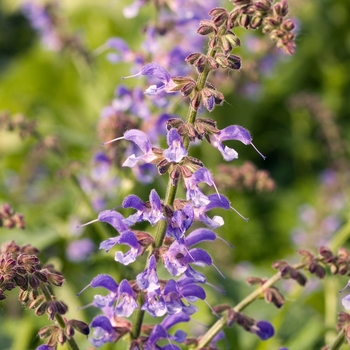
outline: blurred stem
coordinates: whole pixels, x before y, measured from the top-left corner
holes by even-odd
[[[41,283],[40,288],[47,302],[48,301],[52,301],[54,298],[53,299],[52,293],[48,287],[48,286],[43,283]],[[66,324],[62,316],[61,315],[56,313],[55,315],[55,319],[60,327],[60,328],[65,329],[66,325]],[[71,338],[67,338],[67,342],[71,350],[79,350],[79,348],[73,337]]]
[[[335,333],[334,326],[337,322],[337,316],[335,312],[337,306],[339,291],[338,285],[335,280],[334,276],[327,276],[323,282],[324,291],[325,299],[325,309],[324,326],[327,331],[326,331],[324,336],[326,344],[330,343],[333,338]]]
[[[348,220],[348,222],[343,225],[334,235],[328,244],[329,247],[332,251],[337,249],[343,245],[350,237],[350,220]]]
[[[260,298],[267,289],[272,286],[278,281],[282,278],[280,272],[279,272],[274,275],[261,286],[251,293],[232,309],[233,311],[238,312],[244,309],[254,301]],[[226,312],[204,335],[200,340],[196,348],[195,349],[199,350],[208,345],[213,338],[226,326],[228,319],[228,313]],[[301,269],[308,265],[306,263],[300,263],[292,266],[296,269]]]
[[[327,349],[330,350],[339,350],[343,344],[345,340],[345,331],[343,327],[340,332],[339,332],[337,336],[332,343]]]

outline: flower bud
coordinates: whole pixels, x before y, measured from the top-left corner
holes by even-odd
[[[200,26],[197,30],[197,33],[201,35],[207,35],[214,32],[216,34],[218,29],[213,22],[214,21],[208,20],[201,20],[200,22]]]
[[[282,29],[288,32],[293,30],[295,27],[295,26],[294,22],[290,19],[287,19],[282,22],[281,29]]]
[[[288,2],[286,0],[282,0],[279,2],[274,4],[273,8],[275,13],[279,16],[281,16],[283,17],[287,15],[288,11]]]
[[[76,330],[81,333],[85,335],[88,335],[90,332],[89,325],[82,321],[77,320],[73,319],[68,322],[68,323],[72,325],[74,328]]]
[[[201,55],[204,55],[201,53],[193,53],[189,55],[185,58],[185,61],[191,65],[193,65],[196,60],[198,60]]]
[[[248,27],[250,23],[250,17],[248,15],[244,14],[242,14],[239,18],[239,22],[240,26],[245,27],[243,28],[248,28]]]
[[[259,16],[254,16],[251,20],[250,26],[252,29],[256,29],[260,27],[262,24],[263,18]]]

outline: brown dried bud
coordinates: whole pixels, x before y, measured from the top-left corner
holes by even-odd
[[[252,285],[259,284],[263,284],[264,282],[264,280],[258,277],[248,277],[246,280],[247,284]]]
[[[234,8],[233,11],[231,11],[228,18],[227,23],[226,25],[227,29],[232,29],[233,27],[237,27],[239,24],[238,20],[240,13],[240,12],[239,8]]]
[[[72,325],[74,328],[76,330],[81,333],[85,335],[88,335],[90,332],[89,325],[82,321],[77,320],[73,319],[68,322],[68,323]]]
[[[285,17],[288,13],[288,4],[287,0],[282,0],[279,2],[274,4],[273,8],[275,13],[279,16]]]
[[[214,23],[217,27],[219,27],[224,24],[227,20],[229,16],[229,15],[228,11],[224,8],[213,8],[209,13],[210,17],[211,16]]]
[[[201,53],[193,53],[189,55],[185,58],[185,61],[191,65],[193,65],[195,61],[197,61],[200,57],[200,56],[204,54]]]
[[[207,57],[205,55],[201,55],[198,59],[198,60],[195,61],[193,65],[195,66],[198,72],[198,73],[202,73],[204,70],[207,63]]]
[[[190,104],[192,109],[194,109],[196,111],[198,110],[200,106],[202,101],[201,100],[201,95],[200,93],[196,93],[194,97],[192,99]]]
[[[214,23],[210,20],[201,20],[200,22],[200,26],[197,30],[197,33],[201,35],[207,35],[214,32],[216,34],[218,29]]]
[[[62,286],[65,280],[63,276],[62,275],[57,273],[53,273],[46,269],[42,269],[41,272],[46,274],[49,283],[50,283],[56,286]]]
[[[211,57],[208,57],[207,60],[207,62],[211,70],[215,70],[215,69],[219,68],[219,65],[215,59]]]
[[[40,281],[35,275],[31,274],[32,275],[28,275],[28,284],[32,287],[30,288],[37,289],[38,289],[40,285]]]
[[[73,327],[69,322],[66,326],[64,331],[66,336],[67,336],[68,339],[72,338],[74,336],[75,332]]]
[[[38,333],[40,339],[44,339],[52,335],[58,328],[58,326],[52,325],[48,325],[50,326],[46,326],[40,329]]]
[[[255,10],[260,12],[264,14],[269,12],[271,8],[272,4],[270,0],[259,0],[254,3],[254,6]]]
[[[238,56],[234,55],[230,55],[227,57],[228,63],[228,68],[232,69],[233,70],[239,70],[241,67],[241,58]]]
[[[261,16],[255,16],[251,19],[250,28],[255,29],[259,28],[262,25],[263,19]]]
[[[175,187],[180,179],[181,175],[181,168],[180,166],[176,164],[177,165],[172,166],[172,168],[169,175],[172,180],[173,187],[174,185]]]
[[[171,164],[172,163],[170,163],[165,159],[164,159],[157,164],[158,173],[161,175],[163,175],[168,171]]]
[[[325,269],[319,264],[313,261],[309,266],[309,271],[314,274],[319,278],[321,279],[324,278],[324,277],[326,273]]]
[[[33,300],[29,303],[28,304],[28,308],[31,309],[35,309],[41,305],[45,300],[44,296],[42,295],[39,296],[39,297]]]
[[[36,308],[35,313],[37,316],[41,316],[45,314],[47,305],[49,304],[47,303],[49,302],[45,301],[39,305],[40,306]]]
[[[265,292],[265,298],[266,302],[271,303],[272,303],[278,308],[280,308],[284,303],[284,298],[283,296],[276,287],[270,287],[272,288],[268,288]]]
[[[228,61],[228,59],[226,55],[222,53],[217,53],[214,58],[219,65],[219,66],[223,68],[227,68],[229,64]]]
[[[240,26],[245,27],[243,28],[248,28],[250,23],[250,16],[245,14],[242,14],[239,18],[239,22]]]
[[[295,27],[295,26],[294,22],[290,19],[287,19],[283,21],[281,25],[281,29],[286,31],[288,32],[292,31]]]

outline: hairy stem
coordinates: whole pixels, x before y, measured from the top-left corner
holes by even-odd
[[[345,330],[343,327],[340,332],[339,332],[337,336],[332,343],[327,349],[330,350],[336,350],[340,349],[343,344],[345,340]]]

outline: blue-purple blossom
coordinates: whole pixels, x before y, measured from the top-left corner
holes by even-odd
[[[123,279],[120,283],[118,289],[118,302],[114,310],[115,315],[119,316],[119,317],[123,316],[124,317],[129,317],[138,306],[136,299],[136,295],[127,280]]]
[[[183,145],[181,136],[180,136],[175,128],[172,128],[168,133],[167,138],[167,142],[169,146],[169,148],[163,151],[163,154],[167,161],[172,162],[179,163],[183,158],[187,156],[188,152],[186,148]]]
[[[66,255],[68,259],[69,260],[73,262],[80,262],[86,260],[89,255],[91,254],[95,247],[95,246],[92,240],[88,238],[84,238],[69,243],[68,247],[67,245]]]
[[[266,340],[270,338],[274,335],[274,329],[272,325],[269,322],[265,321],[258,321],[256,325],[252,327],[251,331],[255,333],[261,340]]]
[[[223,129],[217,133],[210,134],[209,139],[210,139],[210,143],[222,153],[223,157],[226,161],[230,161],[234,159],[238,158],[238,153],[233,149],[226,146],[224,147],[222,143],[223,141],[232,140],[237,140],[241,142],[246,145],[251,144],[258,153],[265,159],[265,158],[256,148],[253,144],[249,131],[242,127],[237,125],[232,125]]]
[[[203,194],[198,185],[199,183],[203,182],[210,186],[214,186],[215,190],[216,188],[213,178],[209,170],[205,167],[201,167],[189,177],[184,177],[184,182],[186,189],[186,200],[192,200],[194,207],[199,207],[209,205],[210,201],[207,196]]]
[[[186,204],[183,209],[178,210],[174,211],[173,215],[168,219],[168,225],[166,231],[167,236],[173,237],[177,240],[183,237],[188,228],[192,225],[194,218],[194,210],[192,204]]]
[[[348,294],[344,297],[343,297],[341,301],[343,306],[346,310],[350,310],[350,294]],[[350,280],[349,280],[345,287],[339,291],[339,293],[343,292],[349,285],[350,287]]]
[[[162,293],[166,306],[168,313],[171,314],[177,313],[182,311],[188,315],[192,315],[193,313],[197,311],[197,307],[191,304],[199,299],[203,300],[207,297],[203,288],[194,283],[192,278],[185,277],[177,282],[171,279],[167,283]],[[186,300],[190,304],[188,305],[185,304],[182,299]]]
[[[52,347],[45,344],[39,346],[35,349],[38,350],[55,350],[55,347]]]
[[[171,244],[168,250],[163,257],[164,261],[164,265],[168,271],[172,276],[178,276],[186,271],[190,263],[201,266],[213,264],[212,260],[209,254],[204,250],[200,248],[196,248],[190,249],[190,247],[194,245],[203,241],[214,241],[216,237],[215,233],[208,229],[201,228],[194,231],[189,234],[186,238],[175,241]]]
[[[55,27],[54,21],[52,17],[49,13],[46,7],[37,3],[31,2],[25,2],[22,6],[22,10],[24,14],[29,20],[32,27],[39,33],[42,43],[46,48],[50,50],[57,51],[61,49],[63,45],[63,43]]]
[[[154,255],[151,255],[148,262],[148,267],[141,273],[137,275],[136,280],[137,284],[141,290],[145,290],[148,292],[152,292],[160,288],[158,277],[156,271],[157,264]]]
[[[160,317],[166,314],[167,310],[165,303],[161,294],[160,289],[155,290],[147,292],[145,296],[145,300],[143,305],[142,305],[141,309],[148,312],[151,316],[156,317]]]
[[[88,340],[96,347],[99,347],[108,342],[115,342],[118,338],[118,334],[111,324],[108,318],[100,315],[94,318],[90,325],[90,327],[94,329],[92,337]]]
[[[194,208],[194,216],[195,220],[201,221],[206,225],[213,229],[216,229],[224,224],[224,220],[219,216],[214,216],[213,218],[209,218],[205,213],[210,210],[216,208],[222,208],[226,210],[230,209],[230,203],[226,197],[222,195],[212,194],[207,197],[209,201],[206,205]]]
[[[165,219],[160,198],[156,191],[152,189],[149,198],[149,203],[144,203],[138,196],[134,195],[130,195],[125,198],[122,204],[123,208],[132,208],[138,211],[134,214],[131,215],[127,218],[123,221],[129,226],[133,226],[136,222],[147,221],[153,226],[160,220]]]
[[[98,294],[94,296],[94,300],[92,305],[101,309],[107,308],[112,309],[114,303],[117,299],[118,295],[118,285],[115,281],[110,275],[104,274],[100,274],[93,279],[92,282],[88,285],[80,292],[77,294],[79,295],[87,288],[91,286],[93,288],[97,288],[99,287],[107,289],[110,292],[106,296],[98,295]]]
[[[177,331],[174,336],[170,335],[167,330],[176,324],[182,322],[188,322],[190,319],[190,317],[184,313],[181,312],[176,314],[166,316],[160,324],[155,325],[145,345],[145,350],[157,350],[161,349],[166,350],[181,350],[178,346],[171,344],[164,347],[157,346],[156,344],[160,339],[164,339],[173,340],[177,342],[184,342],[186,338],[186,333],[180,330]]]
[[[164,91],[170,93],[174,91],[170,91],[177,85],[173,81],[168,71],[160,65],[156,63],[149,63],[144,66],[139,73],[131,76],[125,77],[126,78],[134,77],[140,75],[146,76],[160,80],[162,84],[152,85],[144,92],[147,95],[155,95],[160,92]]]
[[[135,261],[138,255],[140,255],[142,251],[142,247],[134,233],[130,230],[128,225],[124,221],[124,217],[119,213],[111,210],[107,210],[102,212],[98,215],[98,220],[102,222],[106,222],[115,228],[121,235],[116,237],[110,238],[100,243],[100,249],[104,249],[107,253],[115,244],[124,244],[129,246],[130,250],[126,253],[119,251],[115,252],[115,260],[125,265],[127,265]]]

